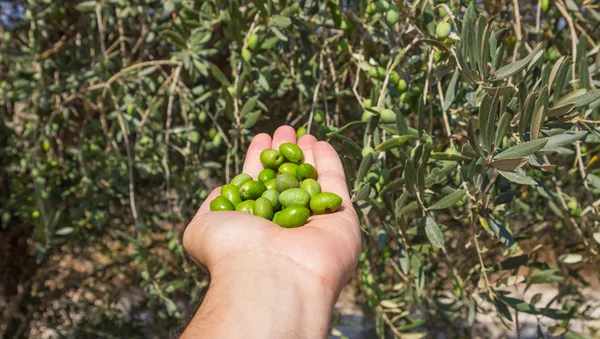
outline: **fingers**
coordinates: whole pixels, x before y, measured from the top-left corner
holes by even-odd
[[[343,167],[340,159],[337,153],[329,143],[321,141],[315,144],[312,149],[316,167],[319,174],[318,181],[321,186],[323,192],[332,192],[337,194],[344,200],[350,200]]]
[[[298,140],[297,144],[302,150],[304,154],[304,161],[314,166],[315,162],[312,147],[318,142],[316,138],[309,134],[307,134],[303,136]]]
[[[278,128],[274,133],[272,141],[271,148],[278,149],[280,145],[286,142],[296,143],[296,135],[295,130],[291,127],[286,125]]]
[[[271,148],[271,138],[268,134],[262,133],[257,135],[253,138],[251,143],[246,154],[246,158],[243,167],[243,173],[246,173],[250,175],[255,179],[257,179],[258,175],[263,168],[263,166],[260,160],[260,154],[263,150]]]

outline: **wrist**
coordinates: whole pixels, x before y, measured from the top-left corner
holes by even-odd
[[[252,253],[252,255],[242,255],[208,267],[211,272],[211,283],[204,301],[196,317],[200,326],[204,327],[203,333],[215,330],[221,332],[213,333],[214,337],[265,337],[314,338],[325,337],[328,331],[331,310],[339,292],[288,259],[261,253]],[[214,327],[216,322],[227,326]]]

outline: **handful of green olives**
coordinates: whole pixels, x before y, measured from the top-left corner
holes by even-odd
[[[319,214],[334,213],[340,206],[343,200],[337,194],[329,192],[321,192],[321,185],[317,182],[318,174],[316,168],[310,164],[304,162],[304,156],[300,147],[290,142],[281,144],[279,149],[265,149],[260,155],[260,160],[264,167],[255,181],[249,174],[243,173],[239,174],[232,179],[230,183],[222,186],[220,195],[210,202],[210,211],[240,211],[268,219],[285,228],[293,228],[303,226],[311,214]]]

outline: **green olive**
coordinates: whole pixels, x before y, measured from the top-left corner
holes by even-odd
[[[391,71],[389,77],[389,83],[393,84],[397,84],[400,79],[400,78],[399,74],[395,71]]]
[[[374,79],[378,80],[382,80],[384,79],[386,75],[386,71],[385,68],[378,66],[376,67],[371,67],[368,72],[369,76]]]
[[[393,111],[389,109],[382,109],[381,112],[381,119],[384,123],[388,123],[388,124],[392,123],[396,123],[396,113]]]
[[[297,170],[299,166],[297,164],[293,163],[284,163],[279,167],[278,172],[281,174],[289,174],[295,176],[296,176]]]
[[[374,185],[375,184],[379,181],[379,179],[380,175],[378,173],[374,172],[368,172],[365,178],[366,182],[368,182]]]
[[[307,129],[305,125],[304,125],[300,127],[299,127],[297,131],[296,132],[296,136],[298,139],[304,135],[308,134],[307,133]]]
[[[276,177],[276,173],[273,169],[269,168],[265,168],[259,173],[258,177],[258,181],[265,183],[266,182],[272,179],[275,179]]]
[[[241,187],[244,183],[252,180],[252,178],[249,174],[243,173],[241,173],[234,177],[230,182],[230,184],[237,187]]]
[[[277,223],[278,218],[282,211],[279,211],[275,213],[272,219],[273,222],[276,223]]]
[[[190,140],[193,144],[197,144],[200,140],[200,136],[199,132],[195,131],[191,131],[188,135],[188,140]]]
[[[340,206],[342,202],[342,198],[335,193],[327,192],[319,193],[313,195],[310,201],[310,207],[313,213],[318,214],[332,213],[336,211]]]
[[[242,202],[242,200],[239,188],[235,186],[226,184],[222,186],[221,191],[221,196],[228,199],[234,206],[236,206]]]
[[[388,25],[388,26],[392,26],[398,21],[399,15],[397,8],[393,7],[392,7],[387,11],[386,16],[386,21]]]
[[[292,188],[281,192],[279,198],[281,205],[285,208],[291,206],[303,206],[308,207],[309,202],[311,198],[310,194],[306,191],[300,188]]]
[[[448,14],[448,13],[445,7],[439,7],[438,10],[438,16],[440,16],[442,18],[446,17]]]
[[[436,27],[436,35],[439,36],[437,37],[442,39],[447,37],[450,35],[451,29],[451,25],[447,22],[439,22]]]
[[[254,215],[270,220],[272,219],[274,210],[272,205],[270,201],[266,198],[260,197],[254,201],[252,212]]]
[[[265,190],[266,192],[266,186],[262,183],[258,181],[251,180],[246,182],[240,186],[240,194],[244,200],[254,200],[260,197]]]
[[[261,152],[260,157],[261,162],[263,166],[267,168],[276,169],[282,164],[284,160],[283,156],[279,150],[271,149],[266,149]]]
[[[255,34],[251,34],[248,38],[247,42],[249,50],[255,50],[255,49],[257,46],[258,40],[258,36]]]
[[[386,1],[385,1],[379,0],[381,1],[376,1],[372,2],[367,6],[366,13],[370,15],[372,15],[376,13],[381,13],[386,11],[390,6],[390,4]]]
[[[299,165],[297,170],[296,171],[296,177],[300,180],[311,179],[315,179],[315,181],[318,177],[318,174],[316,168],[310,164],[306,163],[302,163],[304,164]]]
[[[308,208],[301,206],[291,206],[287,208],[278,213],[278,214],[274,221],[279,225],[286,228],[293,228],[301,226],[305,224],[308,219],[310,215],[310,211]]]
[[[311,197],[315,194],[321,192],[321,187],[319,183],[315,180],[310,178],[303,180],[300,186],[300,188],[308,193]]]
[[[402,79],[400,79],[397,84],[397,88],[400,93],[404,93],[407,89],[408,88],[408,84],[407,84],[406,80]]]
[[[218,196],[210,202],[210,210],[213,211],[234,211],[235,209],[234,205],[227,198],[220,196]]]
[[[299,146],[293,143],[287,142],[280,145],[279,150],[285,159],[286,159],[290,162],[298,164],[302,163],[304,159],[304,156],[302,151]]]
[[[278,209],[280,206],[279,197],[280,193],[275,189],[267,189],[261,196],[262,198],[266,198],[270,201],[272,205],[274,210]]]
[[[264,183],[266,188],[269,189],[276,189],[276,183],[277,179],[275,177],[274,179],[270,179],[265,182]]]
[[[247,200],[237,205],[235,210],[240,212],[244,212],[249,214],[253,214],[253,212],[254,200]]]
[[[279,174],[276,180],[275,188],[280,192],[282,192],[288,189],[293,188],[297,188],[299,187],[299,183],[296,177],[289,174]]]
[[[241,56],[244,61],[249,64],[251,62],[252,58],[252,53],[247,49],[243,49],[241,53]]]
[[[374,150],[371,146],[367,145],[362,149],[361,154],[363,158],[367,156],[369,154],[373,152],[374,152]]]

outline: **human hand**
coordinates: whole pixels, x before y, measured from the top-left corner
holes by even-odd
[[[323,335],[322,330],[327,329],[330,312],[342,288],[354,271],[360,250],[361,237],[358,219],[351,203],[341,162],[335,150],[327,142],[318,142],[312,135],[305,135],[296,142],[303,151],[306,162],[315,166],[319,173],[318,181],[323,191],[337,193],[343,200],[341,208],[333,214],[311,216],[305,226],[289,229],[283,228],[268,220],[239,212],[210,212],[209,202],[220,194],[220,187],[213,191],[207,198],[185,231],[183,242],[187,253],[197,262],[205,266],[211,273],[212,282],[207,297],[200,310],[200,315],[215,286],[228,286],[228,290],[223,289],[222,293],[230,296],[232,304],[238,302],[231,295],[233,290],[240,291],[249,286],[263,304],[268,304],[270,298],[274,298],[273,313],[280,316],[290,311],[283,302],[302,303],[288,306],[302,309],[308,307],[312,311],[319,310],[306,321],[319,322],[314,332]],[[258,156],[264,149],[277,148],[284,142],[296,143],[295,130],[288,126],[282,126],[275,132],[273,138],[266,134],[260,134],[254,137],[249,147],[243,171],[256,179],[263,167]],[[206,331],[208,322],[205,315],[199,317],[206,319],[195,323]],[[282,326],[270,332],[275,336],[278,330],[291,332],[295,330]],[[249,312],[253,312],[253,304],[240,305]],[[219,300],[215,297],[213,306],[218,308]],[[227,332],[213,332],[232,335],[229,327]],[[271,325],[284,325],[280,320]],[[298,324],[305,329],[308,324]]]

